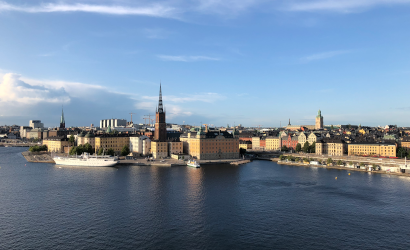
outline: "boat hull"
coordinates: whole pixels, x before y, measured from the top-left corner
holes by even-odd
[[[188,163],[187,166],[195,168],[200,168],[200,165],[198,164],[194,164]]]
[[[117,164],[117,161],[113,160],[88,160],[76,158],[53,158],[54,162],[55,160],[56,165],[76,166],[81,166],[100,167],[109,167],[113,166]]]

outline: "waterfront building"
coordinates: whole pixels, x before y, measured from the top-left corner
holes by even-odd
[[[342,156],[346,154],[348,149],[347,145],[344,141],[336,139],[326,139],[328,138],[317,141],[316,144],[315,149],[315,153],[318,155]]]
[[[410,150],[410,137],[405,137],[405,139],[404,137],[400,143],[400,147],[405,148],[407,151]]]
[[[168,150],[169,156],[174,155],[178,155],[183,154],[183,142],[178,139],[180,138],[169,141],[168,142]]]
[[[89,132],[86,134],[83,132],[82,132],[78,135],[77,144],[78,145],[83,145],[87,143],[91,145],[93,149],[94,147],[95,149],[95,135],[93,133]]]
[[[255,150],[264,150],[266,146],[266,137],[260,136],[253,136],[252,139],[252,149]]]
[[[20,126],[20,131],[19,129],[20,134],[20,138],[27,138],[27,133],[31,131],[32,129],[32,127],[28,126]]]
[[[281,146],[281,141],[282,141],[280,137],[276,136],[277,137],[272,136],[268,136],[266,139],[266,150],[280,150]]]
[[[38,139],[40,140],[44,138],[44,134],[43,133],[47,131],[48,130],[46,130],[42,128],[35,128],[26,133],[26,138],[29,139]],[[46,137],[48,137],[47,135]]]
[[[203,131],[202,126],[198,132],[190,132],[182,134],[180,139],[183,143],[184,152],[200,160],[206,160],[229,159],[235,159],[239,158],[239,138],[235,137],[231,134],[225,131]]]
[[[152,142],[151,143],[151,151],[152,155],[154,158],[158,158],[162,157],[163,158],[168,156],[167,130],[166,127],[166,113],[163,106],[162,97],[162,92],[161,85],[160,83],[159,99],[158,106],[156,112],[156,120],[155,125],[154,138]]]
[[[67,138],[61,137],[49,137],[43,140],[43,145],[47,145],[47,150],[48,152],[63,153],[65,152],[65,148],[70,146]]]
[[[367,155],[372,156],[370,155],[389,157],[396,157],[396,145],[393,143],[386,143],[364,142],[355,142],[357,143],[352,143],[348,144],[348,155]]]
[[[119,154],[124,146],[125,145],[129,146],[129,135],[125,134],[113,134],[115,135],[107,134],[102,134],[104,135],[99,135],[95,136],[95,152],[98,152],[100,148],[102,148],[106,151],[111,148],[115,151],[116,154]]]
[[[298,137],[295,135],[293,136],[289,134],[287,138],[282,138],[281,144],[282,146],[280,147],[285,146],[289,149],[294,150],[296,149],[296,146],[298,142]]]
[[[129,145],[130,151],[131,152],[135,154],[142,155],[140,154],[144,155],[144,156],[149,154],[151,149],[151,141],[149,137],[144,135],[134,135],[130,136],[130,141]]]
[[[100,120],[100,128],[105,128],[112,127],[110,128],[118,127],[122,127],[120,126],[126,127],[127,125],[127,121],[124,119],[103,119],[105,120]]]
[[[323,129],[323,116],[321,114],[321,109],[320,111],[319,109],[318,114],[316,117],[315,129]]]

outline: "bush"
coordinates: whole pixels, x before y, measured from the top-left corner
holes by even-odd
[[[114,156],[115,155],[115,151],[111,148],[108,149],[106,154],[109,155]]]
[[[32,146],[29,148],[29,152],[35,152],[46,151],[48,150],[47,145],[41,145],[43,146],[34,145],[36,146]]]
[[[337,165],[342,165],[343,164],[342,160],[338,160],[337,163]]]
[[[328,158],[327,160],[327,164],[332,164],[333,162],[332,158]]]
[[[281,149],[281,151],[288,151],[288,150],[287,146],[282,146]]]
[[[279,158],[281,161],[285,159],[285,156],[284,155],[280,155]]]

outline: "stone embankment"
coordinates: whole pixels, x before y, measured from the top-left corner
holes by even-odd
[[[43,163],[55,163],[51,156],[47,153],[34,153],[27,151],[21,153],[28,162]]]
[[[374,173],[379,174],[387,174],[392,175],[405,176],[410,177],[410,174],[408,173],[394,172],[378,170],[374,171],[369,171],[365,169],[355,168],[351,167],[347,167],[343,165],[337,166],[339,165],[317,165],[313,164],[296,162],[288,161],[280,161],[278,158],[277,163],[279,164],[296,166],[311,167],[317,167],[331,169],[335,169],[351,171],[364,172]]]
[[[238,161],[234,161],[229,164],[234,165],[240,165],[252,162],[249,160],[240,160]]]

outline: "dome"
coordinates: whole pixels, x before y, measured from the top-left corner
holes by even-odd
[[[91,133],[87,133],[85,136],[85,138],[95,138],[95,135]]]
[[[86,135],[82,132],[78,134],[78,137],[84,137]]]

